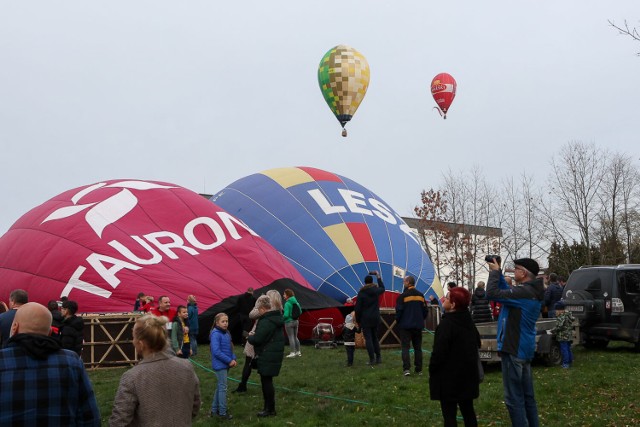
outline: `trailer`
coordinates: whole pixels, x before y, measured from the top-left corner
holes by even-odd
[[[551,331],[556,327],[556,318],[547,319],[541,318],[536,323],[536,348],[535,357],[541,360],[549,366],[557,365],[561,363],[561,355],[559,343],[554,338]],[[501,360],[497,350],[497,328],[498,322],[477,323],[476,327],[480,335],[481,341],[481,346],[479,352],[480,360],[487,363],[498,362]],[[579,343],[579,327],[578,322],[575,322],[573,332],[573,343]]]

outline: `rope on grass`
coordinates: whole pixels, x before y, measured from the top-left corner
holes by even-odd
[[[323,394],[319,394],[302,390],[297,390],[286,387],[278,386],[274,388],[284,391],[301,394],[303,395],[320,398],[358,404],[366,406],[373,406],[373,403],[369,402]],[[391,408],[403,411],[411,411],[426,414],[433,417],[440,415],[429,411],[406,407],[398,406],[389,406]],[[188,358],[192,363],[208,373],[215,373],[212,369],[208,368],[192,359]],[[239,383],[240,380],[228,376],[227,379]],[[260,384],[250,381],[246,382],[249,384],[259,386]],[[502,425],[502,423],[494,421],[494,425]],[[457,420],[463,420],[462,416],[458,416]]]

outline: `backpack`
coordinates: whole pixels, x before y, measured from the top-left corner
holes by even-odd
[[[301,313],[301,308],[299,304],[297,303],[293,303],[295,304],[292,304],[291,318],[294,320],[296,320],[300,317]]]

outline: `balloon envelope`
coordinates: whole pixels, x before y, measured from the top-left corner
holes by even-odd
[[[329,107],[343,127],[352,118],[365,95],[369,84],[370,73],[367,61],[363,55],[351,47],[343,45],[338,45],[327,52],[320,62],[318,70],[318,78],[321,91]]]
[[[419,291],[437,296],[442,294],[440,283],[434,280],[434,270],[428,255],[422,248],[416,236],[398,214],[374,193],[350,179],[325,171],[308,167],[292,167],[269,170],[248,176],[233,183],[212,197],[212,201],[243,221],[277,249],[295,265],[310,284],[320,292],[342,302],[348,297],[356,295],[367,273],[373,270],[381,271],[387,290],[402,292],[404,275],[414,275]]]
[[[0,240],[0,299],[7,301],[11,290],[19,288],[28,291],[30,300],[45,304],[64,296],[77,301],[81,312],[116,312],[131,311],[138,292],[157,297],[163,295],[169,296],[174,307],[185,302],[189,294],[196,294],[201,311],[231,296],[244,293],[248,287],[260,288],[282,278],[290,278],[306,288],[312,289],[302,275],[274,248],[245,225],[202,196],[173,184],[138,180],[113,180],[73,189],[59,195],[32,210],[19,219]]]
[[[440,73],[434,77],[431,83],[431,92],[433,97],[441,111],[443,112],[445,117],[455,97],[457,85],[455,79],[450,74],[444,73]]]

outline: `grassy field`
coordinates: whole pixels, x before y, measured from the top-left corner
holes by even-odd
[[[366,365],[366,350],[356,349],[355,365],[350,368],[345,367],[346,355],[344,348],[318,350],[310,346],[302,346],[302,357],[284,360],[281,375],[275,378],[277,417],[262,419],[257,418],[256,413],[262,409],[262,397],[257,372],[252,373],[248,393],[240,395],[229,393],[229,412],[234,416],[233,420],[224,422],[229,425],[292,426],[358,425],[375,426],[387,426],[442,425],[439,402],[429,400],[427,365],[432,341],[431,335],[425,335],[425,373],[421,376],[403,377],[399,349],[383,350],[383,363],[373,369]],[[542,426],[640,426],[640,354],[635,353],[631,345],[620,343],[603,350],[586,350],[581,347],[574,347],[575,364],[570,370],[534,364],[535,387]],[[475,406],[480,426],[506,426],[511,425],[503,401],[500,366],[489,365]],[[194,425],[203,426],[224,423],[207,417],[215,387],[215,376],[210,370],[208,346],[202,345],[194,363],[201,382],[203,405]],[[90,375],[96,392],[102,416],[102,424],[107,425],[112,403],[123,369],[91,370]],[[241,366],[230,371],[230,390],[235,389],[241,370]],[[244,361],[241,347],[235,347],[239,361]]]

